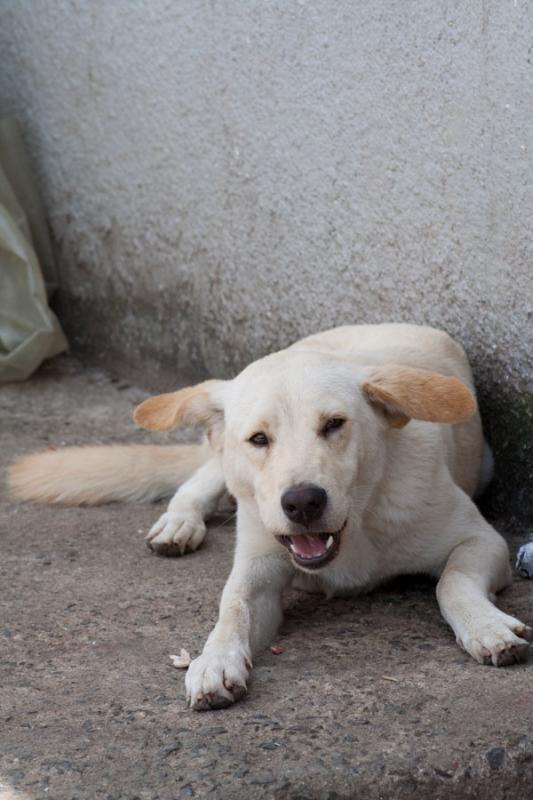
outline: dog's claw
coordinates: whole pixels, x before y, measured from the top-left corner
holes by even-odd
[[[241,691],[232,695],[231,698],[212,692],[198,697],[192,706],[193,710],[198,711],[219,710],[227,707],[243,697],[246,692],[245,687],[238,687]]]
[[[179,512],[171,511],[163,514],[151,529],[147,537],[147,545],[151,551],[163,556],[182,556],[199,548],[206,536],[206,527],[202,517],[195,512]]]
[[[533,635],[533,631],[526,625],[494,608],[493,616],[477,628],[472,636],[462,637],[461,641],[463,648],[481,664],[499,667],[509,666],[526,660],[529,652],[529,643]]]
[[[249,660],[246,652],[240,648],[231,648],[227,650],[208,650],[192,662],[185,677],[188,701],[191,708],[196,711],[217,710],[228,706],[243,698],[247,692],[246,681],[248,674],[247,661]]]

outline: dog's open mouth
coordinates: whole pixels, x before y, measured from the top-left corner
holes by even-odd
[[[337,532],[329,533],[317,533],[286,535],[278,536],[280,542],[286,546],[297,564],[308,569],[313,569],[321,567],[330,561],[337,555],[339,548],[341,535],[346,525],[346,520],[343,525]]]

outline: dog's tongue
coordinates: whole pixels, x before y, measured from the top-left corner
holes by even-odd
[[[291,536],[291,543],[293,551],[299,556],[305,558],[313,558],[321,556],[326,552],[327,548],[326,544],[320,536],[309,536],[304,534]]]

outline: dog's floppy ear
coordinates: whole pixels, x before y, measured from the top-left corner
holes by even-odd
[[[168,431],[180,426],[190,425],[211,427],[220,420],[223,414],[222,399],[222,391],[225,381],[209,380],[191,387],[187,387],[178,391],[159,395],[149,398],[136,407],[133,414],[133,418],[140,426],[150,430]]]
[[[435,422],[455,423],[469,418],[476,410],[476,401],[473,394],[459,379],[420,369],[391,364],[373,368],[368,374],[362,385],[363,393],[369,401],[383,412],[391,427],[401,428],[412,419]]]

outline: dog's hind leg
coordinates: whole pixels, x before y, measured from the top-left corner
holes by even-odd
[[[190,479],[181,485],[171,500],[167,510],[152,527],[147,537],[147,543],[150,549],[162,555],[176,556],[195,551],[202,543],[206,534],[205,519],[214,512],[225,488],[220,455],[217,453],[197,470]]]
[[[523,660],[527,653],[533,631],[517,619],[499,610],[491,601],[492,596],[510,582],[509,552],[504,540],[481,516],[473,504],[465,496],[463,502],[470,504],[462,516],[464,522],[468,524],[464,540],[456,546],[450,554],[437,586],[437,597],[442,614],[454,631],[458,644],[480,663],[504,666]]]

